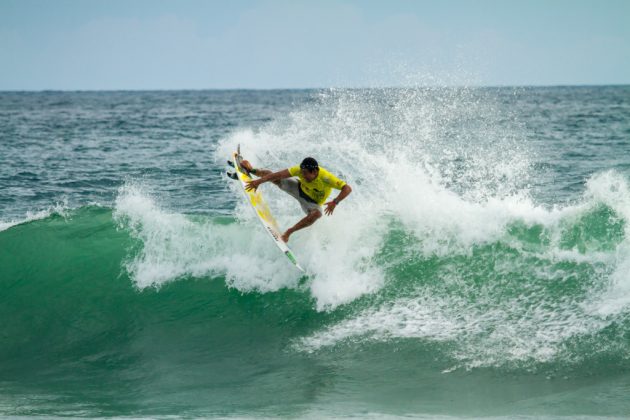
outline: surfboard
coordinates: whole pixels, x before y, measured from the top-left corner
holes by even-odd
[[[235,170],[234,174],[227,174],[231,177],[239,181],[240,187],[254,210],[261,223],[276,245],[295,267],[304,273],[304,269],[299,264],[293,253],[286,243],[281,238],[281,232],[278,225],[269,208],[260,190],[252,191],[246,191],[247,182],[253,180],[246,169],[241,166],[242,157],[240,153],[240,145],[237,146],[237,151],[232,154],[234,171]]]

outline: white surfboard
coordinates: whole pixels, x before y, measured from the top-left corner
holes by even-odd
[[[271,212],[260,191],[256,190],[247,191],[245,188],[248,182],[252,180],[249,174],[241,165],[242,157],[240,154],[240,144],[232,156],[235,172],[238,178],[239,183],[248,201],[252,206],[255,212],[265,229],[270,235],[278,247],[287,257],[294,266],[304,273],[304,270],[297,261],[294,255],[288,246],[281,238],[281,232],[276,221]]]

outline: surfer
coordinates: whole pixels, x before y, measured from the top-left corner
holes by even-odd
[[[325,213],[330,216],[338,204],[350,194],[352,190],[349,185],[318,165],[317,161],[311,157],[307,157],[298,165],[276,172],[261,168],[256,169],[246,160],[241,161],[241,166],[251,173],[260,178],[247,182],[246,191],[255,190],[262,184],[266,182],[272,182],[297,200],[306,216],[284,232],[281,238],[284,242],[288,242],[290,235],[297,231],[310,226],[322,216],[322,205],[326,206]],[[338,196],[331,201],[325,202],[333,188],[340,190]]]

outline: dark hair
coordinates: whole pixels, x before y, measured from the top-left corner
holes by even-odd
[[[308,157],[304,159],[300,165],[301,170],[302,169],[306,169],[310,171],[313,171],[319,169],[318,163],[315,159],[311,157]]]

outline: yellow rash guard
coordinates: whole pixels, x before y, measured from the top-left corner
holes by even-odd
[[[288,169],[291,176],[297,176],[300,181],[300,187],[304,193],[318,204],[323,205],[330,194],[332,188],[340,190],[346,185],[346,182],[342,181],[322,167],[319,167],[319,174],[313,181],[309,182],[303,177],[299,164]]]

